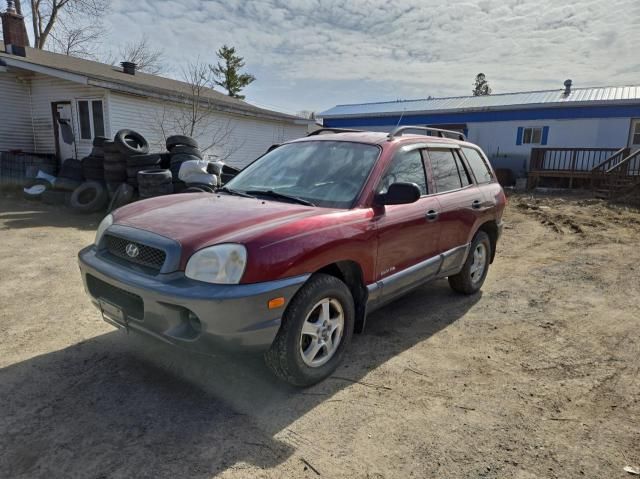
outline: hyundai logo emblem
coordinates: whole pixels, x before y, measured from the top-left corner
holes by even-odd
[[[139,255],[139,251],[138,247],[134,244],[132,243],[128,243],[125,249],[126,254],[131,258],[135,258]]]

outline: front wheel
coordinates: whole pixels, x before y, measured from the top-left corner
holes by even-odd
[[[468,295],[473,294],[480,290],[485,280],[489,267],[492,251],[489,236],[483,231],[479,231],[474,238],[471,244],[470,250],[462,270],[457,275],[451,276],[448,279],[450,285],[453,290]]]
[[[266,363],[278,377],[291,384],[304,387],[312,385],[328,377],[340,363],[353,334],[355,317],[354,301],[349,288],[339,279],[329,275],[318,274],[311,277],[307,283],[300,289],[288,306],[282,319],[282,325],[271,347],[265,355]]]

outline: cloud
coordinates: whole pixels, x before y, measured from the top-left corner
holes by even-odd
[[[551,0],[491,0],[446,2],[430,0],[406,0],[399,2],[384,0],[266,0],[258,1],[142,0],[138,1],[114,0],[106,22],[111,28],[111,43],[118,43],[145,33],[162,49],[175,74],[187,60],[199,58],[215,62],[215,50],[224,43],[234,45],[245,58],[248,69],[259,78],[246,92],[249,100],[290,110],[326,108],[341,103],[433,96],[468,95],[476,72],[484,71],[495,93],[562,87],[563,79],[572,78],[576,87],[609,84],[639,84],[640,72],[627,66],[637,64],[637,53],[640,42],[640,3],[636,0],[577,0],[570,4]]]

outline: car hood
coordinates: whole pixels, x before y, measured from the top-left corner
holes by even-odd
[[[159,197],[131,204],[117,210],[114,214],[114,223],[149,231],[177,241],[182,245],[183,253],[189,253],[213,244],[232,242],[246,243],[273,229],[286,223],[309,217],[323,214],[332,210],[289,203],[232,196],[226,194],[188,193]]]

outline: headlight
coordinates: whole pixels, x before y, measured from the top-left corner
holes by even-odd
[[[95,242],[93,244],[98,245],[104,233],[113,223],[113,216],[109,213],[101,222],[98,227],[96,233]]]
[[[210,283],[221,284],[238,284],[244,272],[247,260],[246,248],[242,245],[238,244],[221,244],[202,249],[193,254],[186,265],[185,275],[189,278]]]

